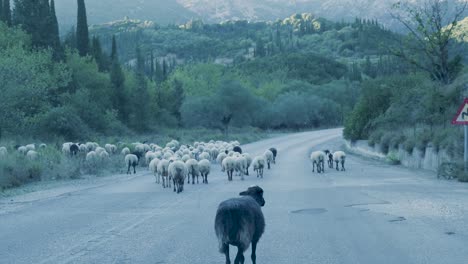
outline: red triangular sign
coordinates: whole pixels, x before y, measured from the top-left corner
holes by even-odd
[[[468,98],[464,98],[466,99],[464,101],[457,112],[457,114],[453,120],[452,119],[452,124],[457,125],[468,125]]]

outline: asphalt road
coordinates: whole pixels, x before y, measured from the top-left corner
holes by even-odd
[[[328,169],[324,174],[313,174],[307,157],[312,149],[338,149],[342,145],[340,129],[288,135],[243,146],[245,151],[255,155],[274,145],[279,151],[277,164],[269,171],[265,170],[265,179],[249,176],[242,182],[238,176],[231,183],[216,164],[207,185],[186,186],[184,192],[178,195],[154,183],[154,177],[147,171],[141,171],[136,177],[113,182],[111,176],[109,183],[57,196],[28,202],[16,209],[0,213],[0,263],[140,263],[197,264],[224,263],[224,257],[218,253],[213,224],[217,206],[223,200],[236,196],[250,185],[257,184],[265,190],[266,205],[263,209],[267,225],[265,233],[258,245],[257,263],[319,263],[368,264],[438,263],[468,263],[468,189],[466,185],[452,181],[437,180],[432,173],[410,170],[397,166],[392,166],[348,155],[346,173]],[[248,250],[245,263],[251,263]],[[7,206],[8,201],[1,201],[0,206]],[[236,254],[233,248],[231,258]]]

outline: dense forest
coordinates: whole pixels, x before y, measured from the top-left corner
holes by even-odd
[[[458,130],[449,125],[450,118],[462,96],[467,75],[464,69],[467,19],[460,15],[446,27],[439,29],[448,45],[443,75],[436,71],[421,47],[419,53],[412,50],[421,46],[414,34],[402,35],[386,29],[378,21],[356,18],[354,22],[334,22],[305,13],[270,22],[229,21],[217,24],[206,24],[199,20],[191,20],[184,24],[163,26],[153,22],[127,19],[89,27],[84,0],[78,1],[77,26],[60,40],[54,0],[34,1],[15,0],[12,10],[8,1],[2,1],[0,32],[0,78],[3,102],[0,107],[0,137],[9,138],[20,136],[47,140],[59,137],[71,140],[83,140],[99,136],[150,133],[162,127],[219,129],[227,133],[231,127],[253,127],[261,129],[307,129],[345,125],[345,136],[352,140],[372,138],[372,142],[386,142],[390,145],[407,144],[409,150],[416,146],[424,147],[430,141],[443,147],[451,147],[459,135]]]

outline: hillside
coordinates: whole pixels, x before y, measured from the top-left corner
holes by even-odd
[[[335,21],[352,21],[356,17],[372,19],[377,19],[388,28],[396,28],[395,24],[387,13],[392,1],[385,0],[295,0],[178,0],[144,0],[134,1],[112,0],[100,0],[98,1],[87,1],[88,16],[90,24],[99,24],[122,19],[126,16],[136,19],[155,21],[160,24],[183,23],[191,19],[201,19],[207,23],[215,23],[230,20],[239,20],[262,21],[280,19],[294,13],[311,13]],[[64,32],[74,24],[76,17],[76,0],[57,0],[56,4],[60,22]]]
[[[100,25],[92,26],[90,33],[100,37],[105,50],[109,52],[111,37],[116,34],[119,45],[119,52],[122,61],[127,62],[135,59],[135,52],[137,45],[147,54],[153,52],[156,57],[180,64],[193,61],[204,62],[211,62],[228,65],[252,59],[256,52],[270,56],[278,53],[297,52],[312,52],[347,63],[384,52],[382,48],[383,43],[392,41],[393,33],[385,29],[374,21],[360,20],[350,23],[337,23],[309,14],[291,16],[275,22],[262,22],[230,21],[218,24],[205,24],[200,21],[193,21],[180,26],[160,26],[153,22],[127,19]]]

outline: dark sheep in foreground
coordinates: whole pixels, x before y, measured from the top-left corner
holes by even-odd
[[[220,204],[217,211],[215,221],[215,230],[218,240],[220,253],[225,254],[227,264],[231,264],[229,253],[229,245],[237,246],[238,250],[234,264],[243,264],[245,259],[243,254],[252,242],[252,251],[251,258],[253,264],[256,264],[256,250],[257,244],[263,234],[265,227],[265,222],[261,207],[265,205],[265,201],[263,197],[263,189],[258,186],[252,186],[245,191],[240,193],[241,197],[229,199]]]
[[[273,153],[273,164],[276,164],[276,160],[277,154],[278,152],[276,148],[272,148],[268,149]]]

